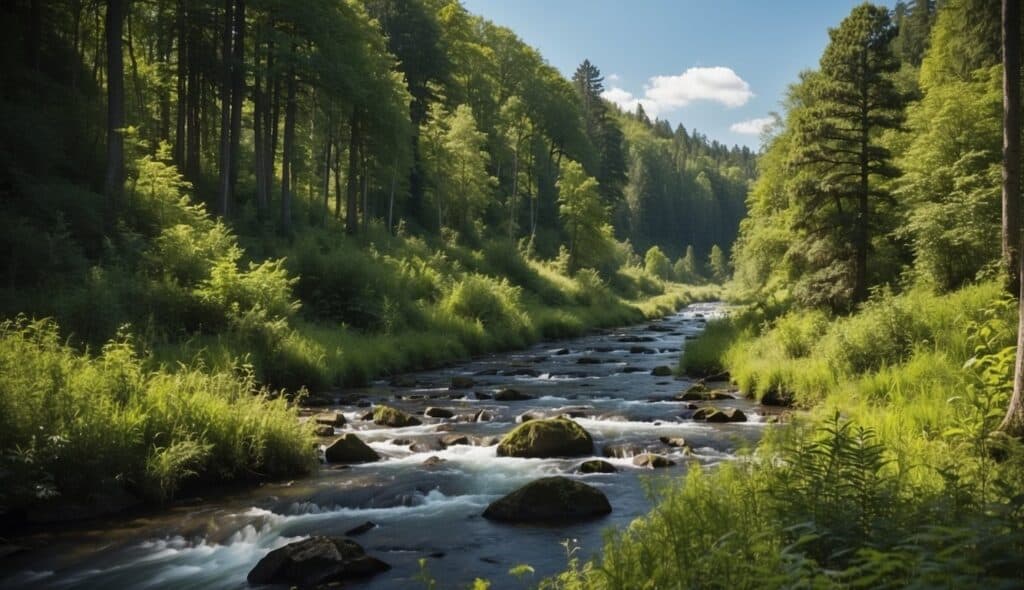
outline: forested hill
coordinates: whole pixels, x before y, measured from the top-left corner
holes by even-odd
[[[624,116],[603,100],[600,70],[585,61],[570,82],[509,30],[468,13],[459,3],[439,0],[293,3],[269,0],[221,2],[8,2],[4,55],[4,183],[14,200],[4,210],[5,222],[53,243],[50,253],[22,247],[19,235],[4,236],[5,285],[31,284],[67,267],[93,264],[114,219],[133,206],[146,157],[180,171],[192,197],[245,235],[272,229],[292,237],[335,217],[351,235],[374,223],[428,237],[452,229],[471,241],[492,234],[528,239],[536,256],[552,258],[571,238],[559,211],[558,177],[564,163],[575,160],[596,181],[616,237],[644,250],[655,244],[675,258],[690,244],[702,260],[716,243],[727,252],[735,236],[755,158],[748,148],[728,148],[680,126],[674,132],[666,121],[651,121],[641,112]]]

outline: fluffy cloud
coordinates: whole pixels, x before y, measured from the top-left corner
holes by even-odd
[[[746,104],[754,95],[749,85],[730,68],[718,66],[719,67],[693,67],[676,76],[653,76],[644,87],[644,96],[641,98],[617,86],[612,86],[601,96],[627,110],[634,110],[637,104],[641,104],[647,112],[653,116],[685,106],[693,102],[702,100],[716,102],[729,107],[737,107]]]
[[[764,117],[762,118],[756,118],[735,123],[730,126],[730,130],[736,133],[754,135],[760,135],[763,131],[774,123],[773,117]]]
[[[605,80],[609,82],[617,82],[621,79],[619,75],[615,73],[612,73],[605,77]]]

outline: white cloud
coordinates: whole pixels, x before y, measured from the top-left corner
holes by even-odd
[[[612,73],[605,77],[605,80],[609,82],[619,82],[621,79],[619,75],[615,73]]]
[[[764,117],[762,118],[756,118],[735,123],[730,126],[730,130],[736,133],[752,135],[759,135],[774,123],[773,117]]]
[[[644,87],[644,96],[641,98],[617,86],[613,86],[601,94],[604,98],[618,105],[625,110],[634,110],[637,104],[641,104],[649,115],[653,116],[686,106],[692,102],[704,100],[721,103],[727,107],[742,106],[754,96],[749,85],[730,68],[718,66],[716,67],[691,67],[680,75],[651,77]]]

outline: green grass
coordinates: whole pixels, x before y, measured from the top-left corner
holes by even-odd
[[[541,584],[547,588],[789,588],[1020,587],[1024,581],[1024,495],[1024,451],[1020,442],[991,435],[1006,409],[1013,370],[1016,307],[995,283],[982,283],[942,296],[919,288],[900,295],[881,292],[853,316],[833,317],[812,310],[767,314],[763,308],[748,308],[710,325],[708,335],[688,344],[682,363],[688,367],[725,368],[748,396],[786,396],[803,410],[790,425],[774,431],[739,460],[713,470],[692,469],[684,482],[664,482],[650,489],[658,503],[649,515],[610,535],[600,556],[587,562],[571,559],[567,571]]]
[[[5,512],[23,511],[51,500],[87,503],[120,488],[157,503],[171,497],[181,486],[267,479],[305,473],[315,465],[310,428],[299,423],[296,409],[281,397],[274,398],[256,385],[251,374],[242,370],[211,372],[199,367],[178,367],[175,372],[147,369],[146,359],[136,352],[135,342],[127,336],[110,342],[95,356],[76,351],[63,343],[53,322],[20,320],[0,323],[0,439],[4,453],[0,471],[4,483],[0,491],[0,504]]]

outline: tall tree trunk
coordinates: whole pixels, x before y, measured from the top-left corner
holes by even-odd
[[[178,0],[176,24],[178,38],[176,51],[177,55],[176,102],[176,130],[174,148],[174,161],[180,171],[185,169],[186,134],[187,70],[187,54],[186,13],[185,0]]]
[[[1002,253],[1008,291],[1016,297],[1021,294],[1019,261],[1021,245],[1020,228],[1020,110],[1021,103],[1020,76],[1020,11],[1019,0],[1003,0],[1002,11],[1003,87],[1004,93],[1003,110],[1004,126],[1002,201]]]
[[[254,144],[254,170],[256,185],[256,194],[257,216],[262,223],[266,218],[269,203],[268,190],[265,174],[265,156],[266,144],[264,136],[264,112],[266,105],[264,98],[262,84],[262,66],[260,62],[259,41],[256,41],[254,56],[254,75],[253,98],[254,109],[253,116]]]
[[[359,188],[357,172],[360,160],[361,124],[359,119],[358,108],[353,108],[350,120],[350,130],[349,155],[346,202],[346,232],[353,236],[358,230],[358,198]]]
[[[229,184],[231,156],[230,152],[231,140],[230,136],[231,110],[231,90],[232,76],[231,72],[232,46],[233,0],[224,0],[222,29],[221,30],[221,50],[222,72],[220,84],[220,136],[219,147],[220,165],[218,185],[219,189],[218,208],[221,215],[227,217],[229,213],[230,201],[230,188]]]
[[[285,115],[282,164],[281,213],[280,228],[283,235],[290,235],[292,230],[292,167],[294,155],[295,131],[297,104],[297,80],[294,68],[287,73],[287,93]]]
[[[245,0],[235,0],[232,31],[233,39],[231,87],[232,96],[230,129],[231,135],[229,150],[229,163],[228,194],[230,199],[234,199],[239,173],[239,168],[241,128],[241,120],[245,90]]]
[[[1019,0],[1002,0],[1002,35],[1004,78],[1003,119],[1004,138],[1003,159],[1003,238],[1005,251],[1008,239],[1012,239],[1013,248],[1020,248],[1019,221],[1008,223],[1007,216],[1011,214],[1017,215],[1020,196],[1020,122],[1019,115],[1021,107],[1020,40],[1020,11]],[[1005,418],[998,429],[1016,437],[1024,437],[1024,297],[1019,297],[1019,320],[1013,393]],[[1015,269],[1018,281],[1024,280],[1024,270],[1018,265]],[[1024,284],[1018,282],[1019,292],[1024,292]],[[1022,264],[1018,256],[1014,263]],[[1007,231],[1015,232],[1008,237]]]
[[[397,163],[393,165],[390,187],[388,205],[387,229],[389,234],[393,234],[393,220],[395,196],[397,177]]]
[[[200,155],[202,143],[202,134],[200,126],[202,99],[201,66],[200,61],[201,55],[198,26],[190,18],[185,22],[188,29],[188,39],[187,44],[188,66],[186,117],[185,173],[185,177],[194,184],[198,183],[201,172]]]
[[[323,207],[321,213],[321,224],[326,226],[329,209],[330,180],[332,168],[332,150],[334,142],[334,138],[329,134],[325,140],[324,151],[322,185],[322,193]],[[329,123],[329,128],[333,130],[333,125]]]
[[[108,102],[107,135],[107,159],[105,179],[105,188],[107,196],[115,203],[120,201],[124,183],[124,139],[122,131],[125,126],[124,81],[124,64],[122,46],[123,27],[125,12],[125,3],[129,0],[108,0],[105,29],[108,74],[107,96]]]

